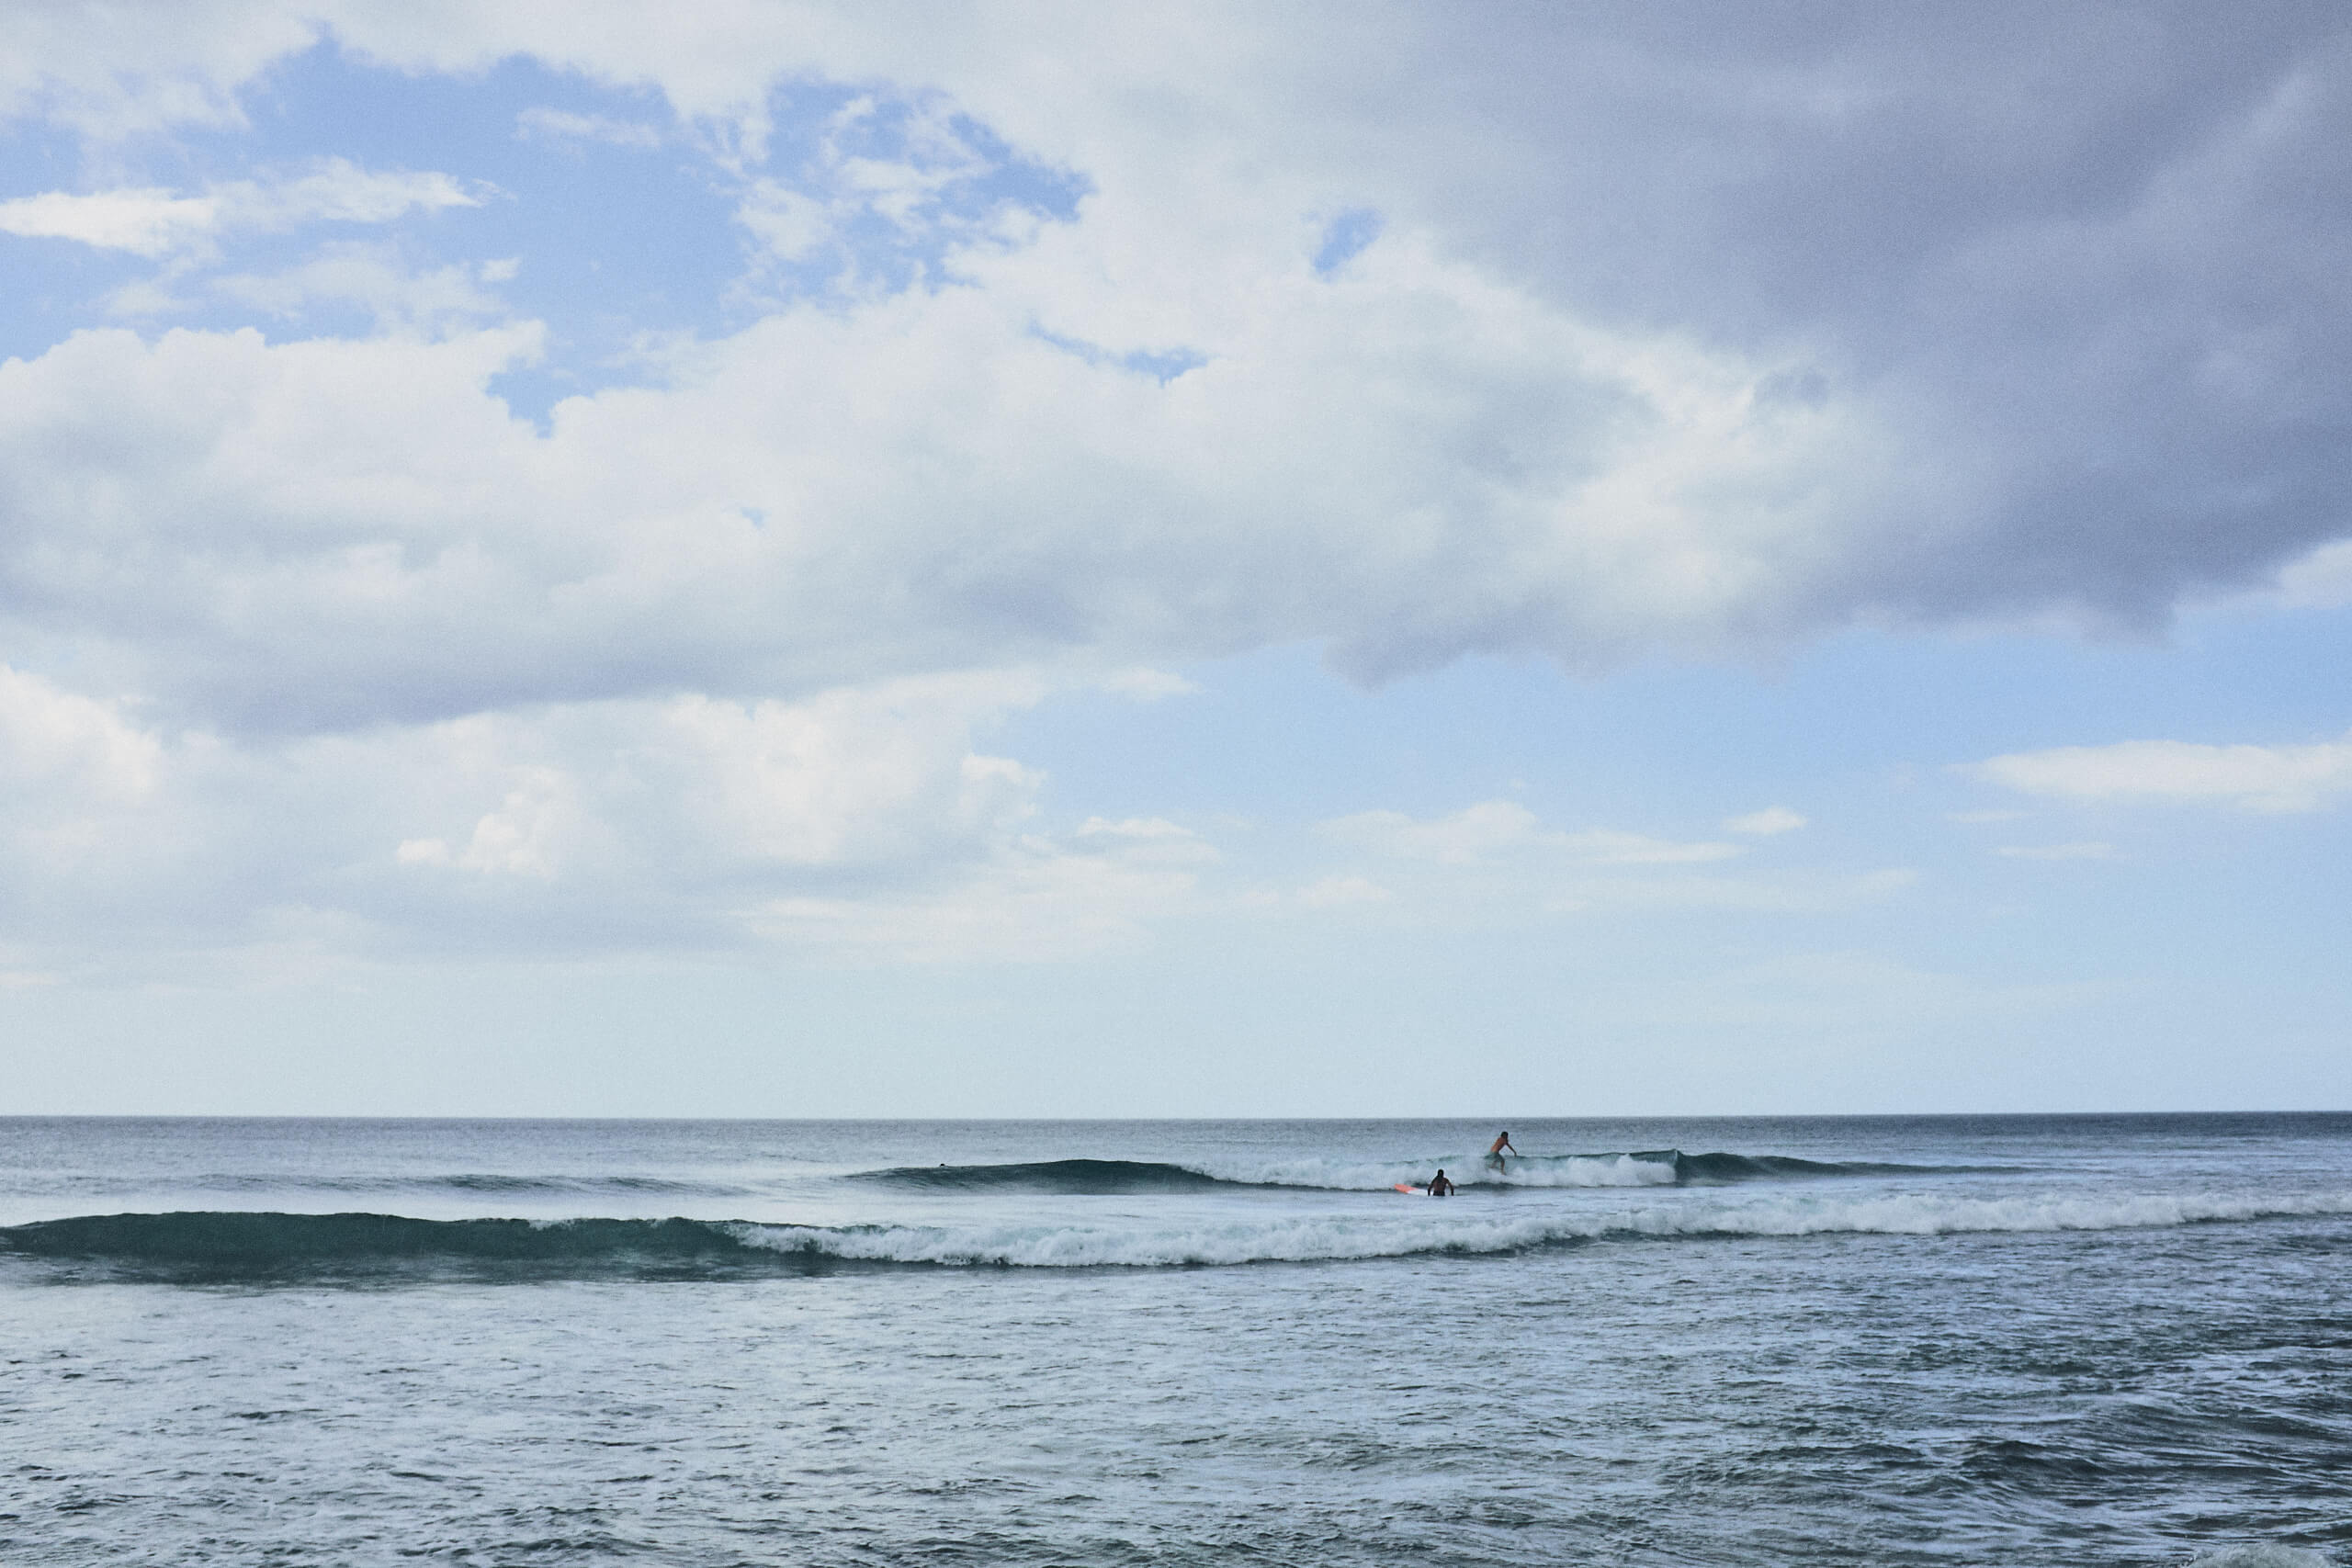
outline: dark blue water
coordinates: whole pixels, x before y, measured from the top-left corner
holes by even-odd
[[[1541,1122],[1510,1129],[1523,1157],[1496,1171],[1478,1157],[1497,1128],[1444,1122],[766,1123],[0,1121],[0,1562],[39,1563],[2137,1563],[2312,1564],[2352,1551],[2352,1115]],[[1443,1167],[1465,1190],[1447,1200],[1392,1190]]]

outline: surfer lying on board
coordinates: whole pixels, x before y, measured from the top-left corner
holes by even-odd
[[[1510,1143],[1510,1135],[1507,1130],[1499,1133],[1487,1153],[1486,1162],[1498,1171],[1507,1168],[1503,1152],[1508,1150],[1510,1155],[1517,1156],[1520,1152]]]
[[[1429,1194],[1433,1197],[1452,1196],[1455,1190],[1455,1185],[1448,1179],[1443,1169],[1440,1168],[1428,1186]]]

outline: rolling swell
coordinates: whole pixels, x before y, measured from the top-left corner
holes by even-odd
[[[946,1192],[1029,1192],[1077,1195],[1114,1195],[1138,1193],[1205,1191],[1221,1188],[1265,1185],[1225,1179],[1182,1166],[1154,1162],[1077,1158],[1049,1161],[993,1165],[948,1165],[894,1168],[855,1174],[850,1179],[922,1190]]]
[[[0,1228],[0,1252],[100,1267],[110,1274],[188,1281],[452,1271],[514,1277],[719,1277],[738,1273],[806,1272],[848,1261],[808,1247],[781,1249],[746,1240],[742,1225],[677,1218],[656,1220],[594,1218],[542,1223],[515,1219],[432,1220],[375,1213],[302,1214],[259,1212],[183,1212],[81,1216]]]
[[[1677,1150],[1633,1155],[1635,1160],[1669,1160],[1675,1166],[1677,1185],[1707,1185],[1764,1179],[1799,1179],[1849,1177],[1962,1174],[1996,1168],[1926,1166],[1867,1162],[1822,1162],[1781,1156],[1751,1156],[1720,1152],[1688,1156]]]

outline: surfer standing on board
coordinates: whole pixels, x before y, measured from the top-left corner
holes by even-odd
[[[1454,1184],[1449,1179],[1441,1167],[1428,1186],[1429,1195],[1432,1197],[1442,1197],[1452,1195],[1455,1190]]]
[[[1499,1133],[1487,1153],[1486,1162],[1496,1170],[1500,1171],[1507,1168],[1504,1151],[1508,1150],[1510,1155],[1517,1156],[1520,1152],[1510,1143],[1510,1135],[1507,1130]]]

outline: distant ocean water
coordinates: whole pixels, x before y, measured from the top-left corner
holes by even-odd
[[[10,1563],[1308,1564],[2177,1564],[2268,1568],[2352,1562],[2352,1114],[1537,1122],[1509,1128],[1523,1156],[1498,1174],[1478,1158],[1498,1126],[1449,1122],[778,1122],[0,1119],[0,1561]],[[1443,1167],[1465,1190],[1445,1201],[1392,1190]]]

